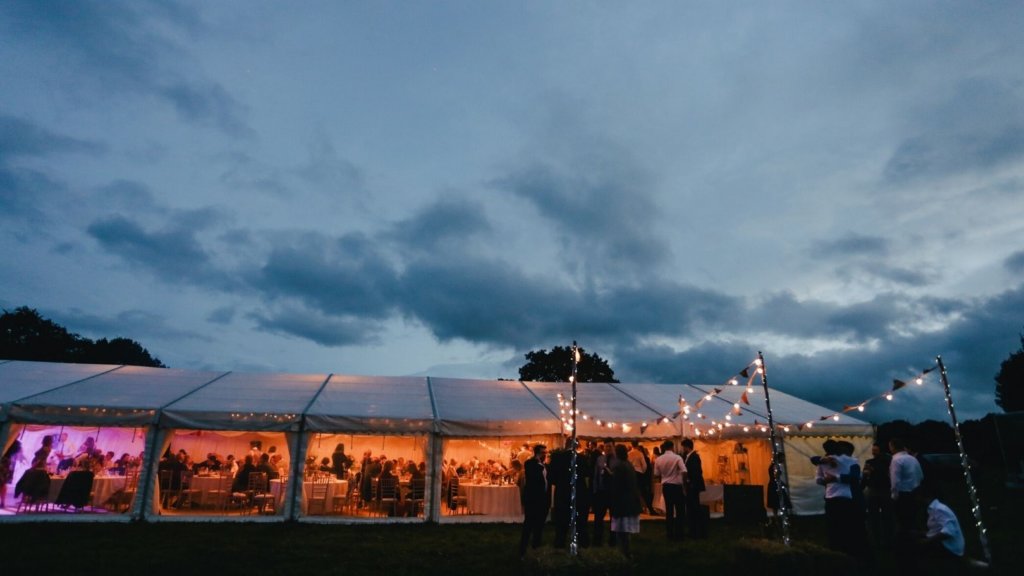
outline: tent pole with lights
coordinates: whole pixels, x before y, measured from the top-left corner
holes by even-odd
[[[784,545],[789,546],[791,542],[790,537],[790,529],[789,508],[787,504],[788,496],[788,491],[786,483],[785,456],[783,446],[777,435],[772,408],[771,407],[767,377],[767,369],[762,352],[758,351],[757,370],[760,374],[765,397],[772,457],[772,472],[775,477],[775,485],[779,502],[778,515],[781,521],[781,536]]]
[[[966,483],[971,501],[973,515],[975,519],[979,539],[986,562],[991,564],[991,553],[986,531],[981,514],[981,508],[976,489],[971,472],[967,454],[965,450],[958,421],[955,413],[953,400],[946,369],[940,356],[936,356],[944,391],[945,399],[953,427]]]
[[[570,498],[569,509],[570,555],[574,556],[578,555],[577,514],[577,469],[578,446],[576,421],[577,413],[577,385],[578,367],[580,359],[580,353],[576,341],[573,341],[572,352],[573,356],[572,373],[570,377],[571,387],[571,404],[569,421],[571,426],[570,457]]]

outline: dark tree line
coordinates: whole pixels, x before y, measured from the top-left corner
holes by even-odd
[[[524,381],[557,382],[567,382],[572,372],[573,357],[571,347],[554,346],[550,351],[546,350],[531,351],[525,354],[527,362],[519,369],[520,379]],[[581,358],[577,370],[577,382],[587,382],[618,383],[614,376],[614,372],[607,361],[596,354],[586,353],[583,348],[579,348]]]
[[[136,341],[121,337],[110,339],[102,338],[95,341],[70,332],[64,327],[42,316],[34,309],[23,306],[10,311],[5,310],[0,318],[0,359],[101,364],[121,364],[154,367],[167,367]]]

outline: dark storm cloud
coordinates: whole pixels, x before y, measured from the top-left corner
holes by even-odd
[[[473,201],[451,197],[441,199],[424,207],[411,217],[396,223],[390,230],[383,233],[383,237],[395,242],[404,249],[419,251],[432,252],[441,248],[454,249],[468,241],[481,238],[492,230],[482,205]]]
[[[1007,257],[1003,262],[1004,268],[1010,272],[1017,274],[1024,272],[1024,250],[1022,250],[1014,253]]]
[[[857,234],[851,232],[840,238],[829,240],[819,240],[810,249],[811,256],[818,259],[828,259],[837,257],[860,256],[869,256],[876,257],[887,256],[889,249],[889,241],[882,237]]]
[[[64,191],[67,187],[62,183],[54,180],[44,173],[31,169],[6,167],[0,164],[0,219],[11,221],[17,224],[19,228],[24,228],[26,224],[36,226],[47,219],[46,213],[43,208],[51,204],[55,194]]]
[[[89,85],[107,95],[117,95],[121,90],[153,95],[171,105],[182,119],[199,124],[213,125],[232,135],[249,135],[251,131],[243,120],[244,108],[216,82],[203,79],[188,79],[181,68],[188,59],[181,47],[169,39],[169,34],[154,23],[152,16],[156,13],[165,18],[160,24],[194,35],[201,30],[200,21],[184,5],[164,6],[160,3],[84,1],[72,2],[12,2],[0,20],[8,35],[33,43],[55,63],[69,62],[80,68],[80,86]]]
[[[712,385],[724,383],[752,360],[758,351],[764,351],[769,368],[769,382],[772,387],[822,405],[832,412],[881,394],[890,389],[894,378],[907,379],[935,364],[935,355],[942,355],[949,370],[958,410],[975,417],[995,409],[993,377],[1002,361],[1020,344],[1016,334],[1024,320],[1024,289],[1018,288],[989,299],[971,304],[942,301],[924,304],[936,310],[961,309],[960,317],[937,331],[919,331],[910,336],[893,332],[882,334],[875,343],[804,354],[780,353],[771,347],[772,335],[765,341],[748,336],[726,341],[708,340],[685,350],[678,350],[662,345],[623,345],[611,350],[617,375],[635,381],[704,383]],[[912,386],[897,394],[892,402],[875,401],[866,412],[855,416],[877,422],[900,418],[914,421],[945,418],[945,406],[935,374],[924,388]]]
[[[580,169],[580,173],[568,173],[544,164],[536,164],[517,170],[493,182],[498,189],[511,192],[533,204],[542,217],[552,222],[558,231],[563,229],[565,241],[575,246],[577,251],[587,257],[592,267],[609,265],[612,270],[645,270],[664,263],[669,253],[668,244],[653,231],[655,216],[659,212],[651,195],[648,179],[630,166],[627,158],[606,158],[601,153],[599,158]]]
[[[222,325],[228,325],[234,320],[236,313],[236,308],[229,306],[220,307],[207,314],[206,320],[212,323]]]
[[[373,240],[363,235],[353,233],[336,239],[317,234],[306,234],[287,245],[276,245],[261,268],[251,274],[250,283],[271,299],[283,298],[300,300],[308,307],[330,315],[358,315],[369,318],[385,318],[394,311],[397,277],[395,270]]]
[[[403,274],[402,284],[404,292],[401,299],[404,313],[420,321],[441,341],[459,339],[479,343],[525,345],[534,341],[543,333],[551,336],[568,335],[569,321],[584,311],[573,292],[553,281],[525,276],[511,265],[493,260],[440,260],[413,263]]]
[[[381,327],[375,322],[369,322],[359,318],[347,317],[341,318],[330,316],[300,308],[289,307],[270,315],[256,313],[250,314],[250,318],[255,321],[258,328],[263,331],[302,338],[327,346],[364,346],[379,342],[378,334]]]
[[[51,131],[37,124],[21,118],[0,114],[0,218],[17,222],[19,228],[23,228],[26,223],[34,227],[47,220],[47,208],[52,209],[58,195],[66,190],[66,186],[45,171],[20,164],[22,160],[44,159],[60,153],[78,153],[97,154],[104,151],[104,147],[94,142],[71,137]]]
[[[922,287],[933,283],[937,277],[937,273],[923,270],[917,270],[889,265],[879,262],[873,262],[861,265],[860,270],[869,275],[878,278],[889,281],[894,284],[912,287]]]
[[[923,111],[908,129],[916,132],[907,136],[897,148],[885,166],[884,175],[889,183],[899,184],[924,179],[940,178],[957,174],[991,170],[1020,162],[1024,157],[1024,111],[1020,106],[1024,91],[1020,86],[1007,81],[983,77],[974,77],[960,81],[943,95],[943,99],[924,106]]]
[[[178,329],[169,324],[166,317],[143,310],[129,310],[106,316],[99,315],[76,308],[72,308],[68,310],[52,312],[52,317],[60,324],[69,326],[89,337],[100,338],[124,337],[139,341],[154,339],[190,339],[210,341],[209,337],[197,332]]]
[[[56,133],[30,121],[21,118],[0,114],[0,165],[12,159],[22,157],[40,157],[62,152],[73,152],[96,153],[103,151],[105,147],[95,142],[76,138]]]
[[[218,270],[212,256],[203,246],[197,235],[218,218],[207,211],[195,211],[175,215],[162,230],[151,231],[121,215],[117,215],[95,221],[87,229],[88,234],[109,252],[118,256],[132,266],[144,269],[172,284],[179,284],[184,280],[194,283],[219,285],[226,287],[232,284],[227,275]]]
[[[179,81],[159,88],[158,92],[168,100],[183,119],[199,124],[212,125],[233,136],[252,136],[252,131],[241,119],[241,105],[227,93],[221,85],[211,82],[187,82]]]

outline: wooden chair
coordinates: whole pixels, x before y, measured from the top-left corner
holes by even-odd
[[[328,475],[322,474],[315,477],[311,485],[309,501],[307,504],[307,514],[311,515],[316,514],[319,508],[319,514],[328,514],[327,503],[327,495],[329,490],[331,479]]]
[[[201,491],[193,487],[193,482],[194,472],[187,470],[180,472],[177,504],[179,508],[191,507],[198,502],[195,501],[201,498]]]
[[[131,510],[134,499],[138,491],[138,484],[141,470],[139,466],[132,466],[125,469],[125,486],[110,496],[104,505],[111,505],[115,511],[123,513],[127,512]]]
[[[233,506],[237,504],[241,514],[251,514],[254,503],[254,496],[258,493],[265,492],[266,478],[266,474],[258,472],[251,472],[248,477],[246,490],[239,492],[232,492],[230,504]]]
[[[280,487],[277,497],[270,488],[269,480],[265,480],[260,490],[254,493],[253,498],[254,503],[258,511],[262,514],[277,514],[277,503],[280,496],[282,500],[287,497],[287,491],[288,477],[280,477]],[[267,473],[261,473],[265,478]]]
[[[49,506],[50,478],[46,471],[41,469],[28,469],[15,486],[15,496],[22,496],[15,513],[28,512],[33,509],[38,513]]]
[[[382,476],[378,481],[377,506],[377,511],[382,515],[393,516],[397,515],[397,510],[399,501],[397,492],[398,480],[395,476]]]
[[[406,500],[407,514],[414,517],[419,516],[425,501],[425,478],[413,478],[410,482],[410,492]]]
[[[73,507],[77,511],[81,511],[87,505],[91,503],[91,496],[92,488],[95,476],[93,472],[89,470],[75,470],[65,478],[60,491],[53,503],[64,508]]]
[[[449,509],[452,514],[459,514],[460,509],[464,513],[468,513],[468,501],[466,495],[460,491],[460,481],[458,476],[453,475],[448,484],[447,497]]]
[[[161,506],[166,508],[176,501],[177,497],[177,491],[172,482],[172,470],[167,469],[158,471],[158,477],[160,493]]]
[[[202,497],[202,504],[211,506],[215,510],[223,510],[227,507],[231,494],[231,487],[233,479],[230,475],[225,473],[218,477],[216,487],[206,492]]]

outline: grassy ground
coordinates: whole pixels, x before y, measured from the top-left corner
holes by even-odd
[[[519,526],[506,524],[430,525],[337,525],[210,523],[193,524],[169,523],[114,524],[100,523],[0,523],[0,566],[5,574],[44,574],[195,573],[206,575],[251,574],[362,574],[395,576],[417,574],[492,576],[547,573],[624,574],[657,574],[671,568],[672,572],[695,574],[747,573],[800,575],[820,571],[835,576],[870,573],[874,576],[897,574],[891,551],[877,550],[874,563],[864,566],[825,551],[823,517],[794,518],[792,533],[794,548],[782,549],[761,524],[731,525],[722,520],[712,521],[710,540],[666,543],[661,521],[643,521],[640,535],[633,539],[633,562],[625,563],[614,549],[587,549],[580,552],[591,564],[584,570],[555,570],[565,553],[545,547],[522,563],[517,553]],[[996,482],[983,487],[982,494],[995,565],[990,574],[1024,574],[1020,520],[1024,510],[1021,493],[1006,491]],[[981,556],[964,497],[952,501],[966,530],[969,554]],[[550,525],[544,534],[549,545],[554,535]]]

